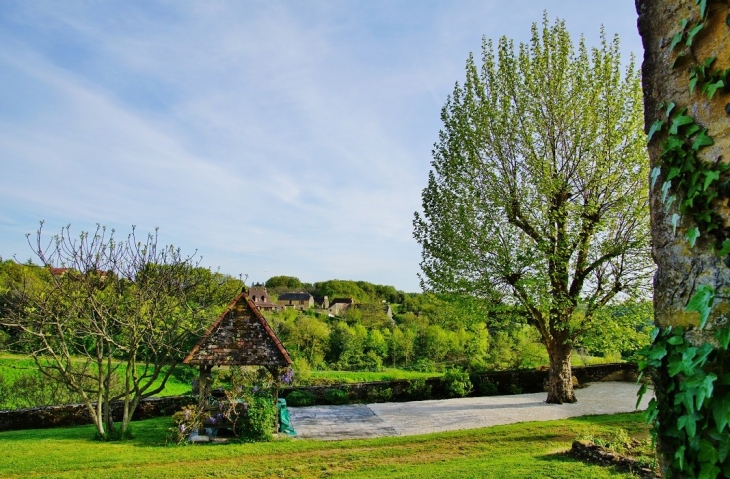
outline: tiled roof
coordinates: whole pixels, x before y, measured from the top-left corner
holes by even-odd
[[[278,300],[283,300],[287,301],[291,300],[296,301],[308,301],[312,298],[311,294],[303,292],[294,292],[290,293],[283,293],[278,296]]]
[[[212,325],[182,362],[187,364],[285,366],[292,364],[292,360],[283,345],[253,302],[243,291],[234,299],[226,310]]]

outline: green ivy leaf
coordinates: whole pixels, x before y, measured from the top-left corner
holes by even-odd
[[[672,167],[667,175],[666,179],[667,181],[671,180],[676,177],[679,176],[680,172],[680,168],[676,167]]]
[[[701,15],[702,19],[706,17],[707,9],[707,0],[696,0],[696,4],[700,6]]]
[[[718,440],[719,444],[718,445],[718,461],[722,463],[727,458],[730,451],[730,435],[725,434]],[[718,429],[719,432],[723,432],[719,428]]]
[[[696,35],[700,31],[704,28],[704,23],[700,23],[691,29],[688,33],[687,37],[686,42],[685,41],[686,46],[691,47],[693,42],[693,40]]]
[[[662,202],[665,202],[669,189],[671,186],[671,181],[665,181],[662,186],[661,193],[662,191]]]
[[[651,176],[651,189],[653,189],[659,176],[661,173],[661,167],[657,166],[652,169]]]
[[[730,343],[730,327],[726,327],[716,331],[715,336],[719,343],[721,347],[725,350],[727,350]],[[730,240],[726,240],[723,244],[723,252],[725,248],[725,243],[729,243]]]
[[[724,84],[723,80],[718,80],[717,82],[709,83],[705,84],[703,88],[703,92],[707,94],[709,99],[711,100],[718,89],[724,88]]]
[[[720,475],[721,471],[715,464],[703,463],[701,467],[699,475],[698,474],[697,479],[715,479]]]
[[[690,116],[681,114],[672,119],[672,124],[669,130],[669,135],[675,135],[678,133],[678,129],[682,126],[694,123],[694,119]]]
[[[688,229],[685,235],[690,245],[690,248],[694,247],[697,239],[700,235],[699,229],[695,227]]]
[[[671,219],[671,223],[673,227],[673,235],[676,235],[676,231],[680,217],[677,213],[673,213]]]
[[[638,409],[642,400],[644,396],[647,391],[647,387],[646,383],[642,383],[640,388],[638,392],[637,393],[637,402],[635,408],[636,409]]]
[[[719,175],[720,175],[719,171],[714,171],[710,170],[708,171],[704,171],[703,173],[705,177],[704,183],[703,186],[703,191],[706,191],[709,186],[712,182],[712,181],[719,180]]]
[[[652,330],[650,334],[650,342],[652,342],[653,343],[659,335],[661,331],[661,329],[660,328],[655,326]]]
[[[671,336],[667,341],[668,344],[673,345],[679,345],[684,343],[684,338],[681,336]]]
[[[715,293],[714,288],[708,285],[700,285],[697,289],[695,293],[690,300],[687,306],[687,311],[696,311],[700,313],[701,322],[700,323],[700,329],[704,328],[704,326],[710,313]]]
[[[656,120],[652,125],[649,130],[647,142],[651,141],[655,133],[656,133],[662,129],[664,125],[664,121],[662,120]]]
[[[680,416],[677,420],[677,426],[680,430],[683,429],[686,431],[688,436],[693,437],[696,435],[696,422],[697,420],[696,413],[693,414]]]
[[[728,396],[715,398],[712,404],[712,415],[716,424],[716,428],[719,433],[722,433],[730,420],[730,399]]]
[[[706,439],[702,439],[700,442],[699,453],[698,457],[700,461],[712,464],[716,463],[718,459],[716,450],[712,442]]]
[[[671,112],[675,107],[677,105],[673,102],[669,102],[671,103],[667,104],[666,111],[666,116],[669,117]]]
[[[689,86],[690,94],[693,94],[696,87],[696,85],[699,79],[697,72],[693,70],[693,71],[690,75]]]
[[[701,409],[706,398],[712,397],[712,394],[714,390],[714,382],[717,378],[714,373],[709,373],[704,379],[701,385],[698,389],[697,392],[695,405],[697,410]]]
[[[692,148],[695,152],[704,146],[710,146],[715,144],[715,141],[711,137],[707,136],[707,130],[706,128],[700,132],[697,136],[692,144]]]
[[[680,470],[684,470],[685,466],[685,451],[686,447],[682,444],[677,450],[674,457]]]
[[[656,344],[651,349],[648,355],[647,354],[648,359],[653,360],[660,360],[666,356],[667,352],[665,346],[660,344]]]
[[[651,124],[651,128],[649,128],[649,134],[646,139],[647,143],[650,142],[656,132],[661,131],[664,126],[664,120],[656,120],[655,122]]]
[[[670,50],[674,50],[678,44],[682,41],[684,34],[683,30],[679,32],[674,35],[674,36],[670,45]]]

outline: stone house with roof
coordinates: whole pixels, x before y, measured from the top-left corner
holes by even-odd
[[[265,286],[259,283],[257,283],[249,288],[248,295],[255,305],[260,311],[278,311],[278,304],[272,302]]]
[[[315,302],[313,297],[310,293],[304,292],[289,292],[287,293],[283,293],[278,296],[277,302],[277,306],[282,309],[289,309],[289,308],[301,310],[305,310],[314,307]]]
[[[334,298],[329,302],[329,306],[327,309],[329,314],[335,316],[340,316],[350,307],[354,304],[354,298]]]

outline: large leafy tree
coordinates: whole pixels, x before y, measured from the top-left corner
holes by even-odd
[[[588,50],[582,38],[576,50],[562,20],[550,25],[545,15],[541,29],[534,23],[531,41],[515,50],[513,42],[503,36],[494,50],[493,42],[484,40],[481,68],[469,56],[464,85],[457,84],[442,111],[443,128],[433,151],[432,171],[422,195],[423,213],[414,215],[414,236],[422,246],[422,285],[426,290],[472,294],[485,297],[501,296],[503,302],[520,308],[528,323],[537,329],[550,357],[549,403],[575,402],[571,378],[571,351],[577,338],[596,323],[595,310],[622,296],[637,294],[651,272],[648,252],[647,162],[642,124],[642,96],[639,76],[632,61],[622,74],[618,37],[609,42],[602,31],[600,47]]]

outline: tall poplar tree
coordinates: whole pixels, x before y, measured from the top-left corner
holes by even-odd
[[[533,23],[531,41],[515,50],[514,42],[502,36],[495,51],[492,41],[484,39],[480,68],[469,55],[464,85],[457,84],[442,111],[443,128],[433,151],[432,170],[422,196],[423,212],[414,216],[414,236],[422,246],[422,287],[428,291],[465,293],[486,297],[498,294],[525,313],[527,322],[538,330],[550,356],[549,403],[575,402],[571,369],[571,350],[582,333],[597,326],[595,310],[623,296],[638,295],[650,276],[651,264],[648,252],[647,163],[640,79],[632,60],[622,74],[618,36],[609,42],[602,30],[600,47],[588,50],[582,38],[575,49],[563,20],[550,25],[545,14],[541,29]]]

